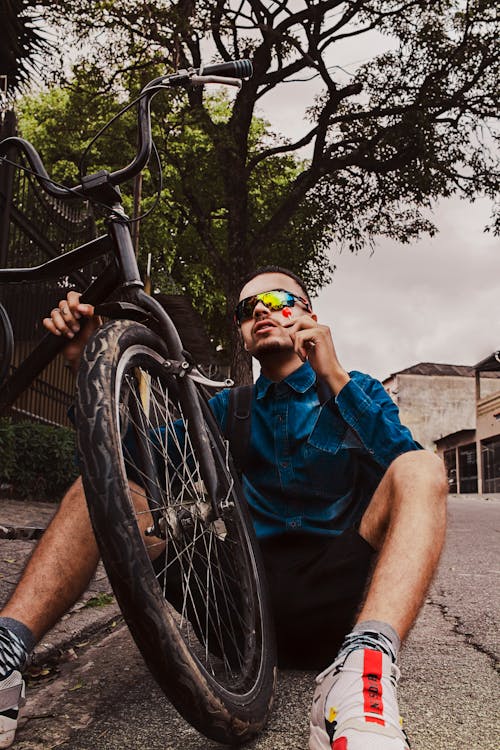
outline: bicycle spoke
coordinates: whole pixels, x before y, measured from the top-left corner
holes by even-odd
[[[197,504],[208,502],[198,460],[191,440],[188,421],[179,402],[172,398],[168,385],[137,367],[133,374],[128,372],[122,383],[127,386],[120,416],[125,429],[147,444],[146,454],[155,467],[162,467],[160,475],[156,470],[153,479],[157,497],[162,498],[159,508],[137,511],[137,515],[159,512],[164,524],[166,540],[158,543],[164,545],[163,562],[155,567],[158,580],[163,578],[162,587],[164,597],[169,598],[168,577],[171,571],[178,571],[181,599],[178,607],[179,619],[178,626],[192,649],[200,646],[199,656],[213,676],[219,675],[221,668],[229,685],[238,679],[238,673],[244,669],[246,643],[251,634],[251,628],[241,613],[241,600],[244,595],[241,576],[234,568],[227,550],[236,549],[238,541],[230,538],[222,542],[214,527],[201,521],[197,509]],[[126,466],[146,486],[151,487],[152,478],[141,466],[134,452],[125,447],[123,455]],[[139,391],[138,381],[143,378],[148,384],[147,399]],[[225,500],[231,497],[233,483],[232,476],[225,493]],[[188,532],[181,531],[183,521],[192,527]],[[231,643],[232,663],[225,653]],[[140,419],[134,419],[131,410],[132,404]],[[146,498],[147,494],[141,487],[140,496]],[[176,513],[186,514],[180,521]],[[227,468],[228,458],[226,446],[225,463]],[[226,554],[221,558],[221,544]],[[149,408],[145,412],[143,398]]]

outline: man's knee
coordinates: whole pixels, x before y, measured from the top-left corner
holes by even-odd
[[[448,488],[443,462],[436,455],[424,450],[403,453],[390,464],[361,521],[359,532],[376,549],[380,549],[390,524],[401,517],[412,518],[420,524],[426,519],[432,519],[437,528],[442,529],[446,522],[446,503]]]
[[[448,492],[448,483],[444,463],[437,455],[425,450],[414,450],[400,455],[390,465],[387,473],[394,486],[402,491],[414,488],[424,490],[429,497],[433,497],[437,499],[446,500]]]

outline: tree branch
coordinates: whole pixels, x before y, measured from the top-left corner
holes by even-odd
[[[170,155],[171,162],[178,172],[181,182],[183,193],[189,202],[191,208],[190,217],[195,219],[193,223],[202,242],[204,247],[219,274],[223,271],[222,259],[212,239],[210,221],[206,214],[203,210],[194,192],[190,189],[184,173],[178,160],[172,155]]]
[[[288,153],[299,149],[307,145],[314,137],[317,133],[318,128],[316,126],[300,140],[290,144],[286,144],[266,150],[256,155],[248,162],[247,168],[248,174],[252,171],[258,163],[268,158],[281,153]]]

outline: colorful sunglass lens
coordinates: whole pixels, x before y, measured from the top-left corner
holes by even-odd
[[[295,302],[294,295],[288,292],[280,290],[276,290],[252,296],[241,301],[236,308],[236,320],[240,323],[252,317],[256,305],[260,300],[270,311],[277,311],[287,307],[293,307]]]

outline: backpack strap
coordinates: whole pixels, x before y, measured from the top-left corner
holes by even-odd
[[[240,476],[244,471],[250,443],[251,417],[251,405],[254,387],[253,385],[245,385],[232,388],[229,393],[228,409],[226,419],[225,436],[229,443],[229,448],[236,470]]]

